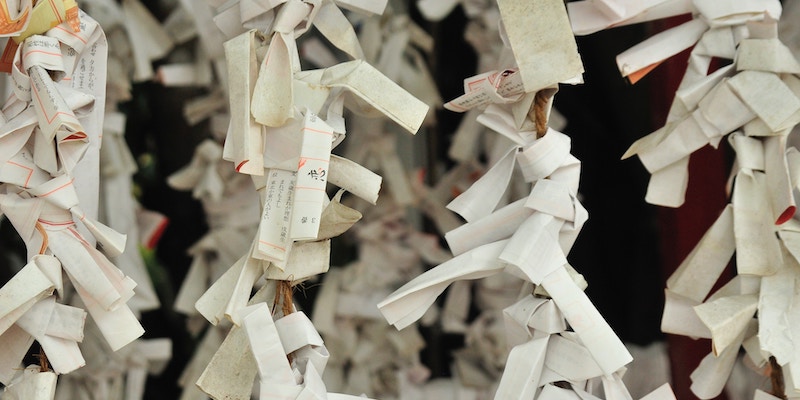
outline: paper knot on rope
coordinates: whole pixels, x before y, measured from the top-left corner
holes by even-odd
[[[535,132],[520,132],[515,128],[510,110],[491,104],[479,121],[518,143],[489,171],[470,188],[448,206],[466,218],[468,223],[448,233],[446,239],[456,257],[424,273],[399,289],[379,304],[379,308],[389,322],[400,329],[418,320],[449,284],[457,280],[482,278],[504,271],[542,287],[564,314],[574,332],[599,366],[599,375],[612,375],[631,360],[629,353],[574,280],[566,256],[588,215],[576,197],[580,166],[579,161],[569,154],[569,138],[553,129],[537,140]],[[500,197],[494,194],[506,190],[515,162],[519,162],[526,180],[534,183],[529,197],[496,210]],[[505,370],[523,373],[535,373],[535,369],[509,364]],[[515,396],[525,396],[510,388],[503,391],[503,398],[513,392]]]
[[[125,236],[96,221],[93,217],[96,197],[95,152],[85,162],[84,157],[90,148],[97,150],[101,133],[107,45],[102,31],[96,21],[75,9],[75,18],[80,18],[80,29],[70,22],[69,2],[51,1],[36,3],[27,28],[33,34],[21,39],[18,48],[7,48],[6,56],[14,55],[11,67],[13,93],[3,108],[0,162],[0,182],[4,183],[0,201],[0,208],[26,243],[29,263],[11,281],[0,289],[21,303],[10,305],[0,316],[5,322],[1,333],[3,342],[10,347],[0,362],[0,376],[5,385],[34,339],[40,343],[56,373],[63,374],[81,367],[84,361],[77,343],[83,340],[83,326],[86,310],[57,303],[54,290],[60,299],[72,290],[61,280],[64,272],[111,348],[117,350],[143,334],[143,329],[126,303],[133,296],[136,283],[105,258],[118,256],[124,248]],[[44,20],[40,17],[38,9],[46,9]],[[79,204],[79,198],[85,202],[86,210]],[[95,247],[95,239],[104,252]]]
[[[736,179],[732,202],[726,208],[689,255],[667,281],[665,310],[662,319],[662,330],[669,333],[712,339],[712,351],[692,373],[692,391],[702,398],[712,398],[722,391],[726,380],[736,362],[740,347],[744,348],[753,364],[763,367],[769,362],[768,355],[774,357],[778,365],[793,371],[794,349],[800,340],[789,333],[796,322],[789,311],[795,295],[792,283],[800,254],[800,225],[793,219],[779,226],[775,226],[767,198],[769,191],[764,174],[759,172],[748,173],[740,172]],[[714,293],[710,291],[735,254],[739,274]],[[793,380],[787,382],[787,389],[797,390]]]
[[[681,83],[664,127],[634,143],[622,158],[637,155],[651,174],[646,200],[654,204],[677,207],[683,203],[688,179],[689,155],[707,144],[717,147],[723,136],[740,129],[748,136],[766,136],[785,135],[800,119],[800,101],[795,83],[800,66],[788,48],[777,39],[776,18],[780,18],[781,8],[779,1],[739,2],[729,7],[718,2],[697,0],[692,3],[660,2],[627,8],[612,1],[569,3],[573,16],[573,28],[578,33],[584,32],[581,27],[587,23],[583,17],[593,20],[613,9],[630,18],[626,23],[642,22],[636,15],[654,19],[690,12],[695,12],[695,18],[679,26],[657,34],[617,56],[617,63],[622,75],[635,82],[668,58],[694,45],[690,57],[687,71]],[[736,61],[708,74],[712,58],[731,59]]]
[[[329,355],[321,338],[311,322],[303,312],[294,312],[282,317],[273,317],[271,310],[276,293],[276,283],[269,281],[251,299],[248,306],[239,309],[237,319],[242,325],[233,327],[198,381],[198,387],[213,397],[230,396],[234,398],[251,394],[252,380],[258,376],[261,383],[261,394],[264,398],[280,395],[288,399],[320,399],[339,400],[356,399],[360,397],[327,392],[321,378],[328,360]],[[290,352],[293,356],[291,362],[286,358]]]
[[[583,70],[562,2],[502,0],[498,2],[505,36],[503,42],[511,48],[518,67],[479,75],[465,80],[465,94],[447,105],[449,109],[460,112],[484,108],[476,121],[511,141],[514,145],[474,184],[446,206],[468,222],[444,235],[455,257],[422,274],[397,290],[379,304],[379,308],[389,323],[401,329],[418,320],[450,284],[457,281],[481,279],[503,271],[526,281],[539,297],[527,295],[505,310],[507,336],[512,349],[495,395],[495,399],[567,398],[595,398],[594,381],[602,384],[606,398],[631,398],[621,379],[631,355],[584,293],[586,282],[568,263],[566,257],[589,214],[577,199],[581,163],[570,153],[570,137],[547,127],[548,113],[559,82],[577,83]],[[517,165],[530,188],[528,196],[501,206],[503,198]],[[674,399],[671,390],[665,385],[645,398]]]
[[[576,332],[570,331],[560,308],[553,299],[540,298],[528,295],[502,311],[506,322],[508,346],[511,350],[507,365],[525,366],[505,373],[501,380],[495,398],[531,398],[539,390],[541,398],[556,398],[560,395],[568,396],[570,391],[584,397],[594,396],[587,391],[596,385],[603,387],[604,393],[619,393],[631,399],[622,380],[624,370],[606,374],[591,353],[584,342]],[[667,383],[642,399],[675,398]],[[560,386],[562,382],[567,382],[567,388]]]
[[[125,275],[79,233],[78,222],[89,231],[108,255],[119,255],[125,244],[125,236],[86,216],[79,206],[72,178],[67,175],[62,175],[31,188],[26,191],[32,198],[9,192],[0,197],[0,207],[26,242],[29,252],[38,252],[43,246],[38,244],[47,241],[47,249],[63,267],[86,307],[100,328],[112,349],[116,350],[138,337],[144,332],[132,312],[125,303],[133,296],[136,283]],[[37,237],[36,225],[43,227],[46,237]],[[120,327],[126,328],[125,332],[119,332]]]
[[[238,347],[242,340],[241,332],[251,319],[261,325],[274,316],[255,312],[246,316],[242,311],[248,304],[271,303],[275,297],[254,301],[249,295],[262,277],[268,282],[261,289],[275,290],[276,281],[282,281],[279,297],[283,312],[275,312],[275,317],[291,312],[291,290],[286,288],[329,270],[330,238],[341,234],[362,217],[360,213],[341,204],[342,190],[330,200],[326,191],[329,182],[374,204],[382,178],[352,161],[331,154],[331,150],[344,139],[345,129],[343,114],[345,107],[359,114],[373,116],[385,115],[410,132],[416,133],[429,108],[361,59],[363,53],[353,28],[338,6],[369,13],[382,11],[387,1],[329,0],[290,0],[270,3],[244,0],[230,3],[226,9],[218,9],[216,21],[229,39],[224,45],[228,69],[228,91],[231,117],[222,154],[224,160],[233,162],[235,171],[251,178],[261,201],[261,217],[256,235],[244,253],[194,304],[198,312],[216,326],[231,321],[234,327],[207,369],[199,378],[198,385],[213,396],[233,392],[238,396],[250,391],[253,379],[224,383],[232,388],[222,388],[218,377],[227,374],[219,369],[219,358],[241,357],[246,348]],[[265,375],[276,373],[277,369],[262,369],[262,397],[281,395],[290,398],[336,398],[333,394],[326,395],[320,379],[323,367],[294,349],[261,360],[261,343],[252,342],[259,363],[274,362],[276,357],[286,364],[286,352],[294,352],[290,365],[279,366],[285,374],[275,381]],[[317,70],[301,71],[296,39],[313,25],[332,43],[356,60]],[[274,322],[296,318],[299,313],[292,313]],[[182,171],[183,179],[192,174],[188,171]],[[211,168],[205,159],[206,172]]]
[[[63,31],[54,29],[52,36],[34,35],[25,40],[15,53],[12,74],[14,93],[3,109],[5,121],[2,138],[6,145],[1,155],[6,161],[20,151],[30,136],[34,137],[33,153],[37,167],[52,174],[71,173],[89,146],[88,136],[79,120],[94,114],[95,97],[84,90],[76,90],[59,79],[73,76],[77,57],[69,48],[80,54],[87,46],[82,41],[97,41],[103,33],[96,24],[86,23],[85,36],[76,40]],[[11,182],[25,187],[27,182]],[[51,74],[58,78],[58,82],[51,79]]]
[[[0,337],[9,348],[0,360],[0,382],[9,385],[25,355],[35,339],[49,355],[49,360],[56,373],[67,373],[85,365],[77,345],[83,338],[83,324],[86,312],[77,308],[55,303],[54,291],[63,292],[61,265],[55,257],[46,255],[33,257],[29,263],[0,289],[0,297],[9,299],[3,306],[0,312]]]
[[[646,201],[675,208],[683,203],[687,186],[689,155],[707,144],[716,147],[725,135],[737,155],[731,174],[731,201],[693,250],[667,281],[666,300],[662,323],[662,331],[694,337],[711,338],[712,349],[691,375],[693,393],[705,400],[719,395],[737,360],[740,348],[744,348],[750,362],[762,370],[781,369],[786,381],[786,392],[773,386],[773,395],[791,397],[800,391],[800,379],[795,378],[795,351],[800,341],[792,333],[797,323],[789,312],[796,297],[793,283],[798,264],[796,206],[794,195],[800,170],[797,149],[787,147],[787,136],[800,119],[800,64],[777,36],[777,19],[782,12],[779,1],[745,1],[726,4],[712,1],[697,0],[678,7],[676,2],[655,2],[642,6],[632,14],[620,13],[618,22],[635,22],[647,14],[658,18],[685,12],[690,5],[695,19],[660,33],[619,55],[617,60],[621,73],[634,82],[668,58],[693,45],[688,67],[671,107],[666,126],[634,143],[623,158],[637,154],[651,175]],[[711,290],[735,254],[737,276],[715,292]],[[603,1],[571,3],[576,13],[592,18],[588,7],[602,4],[614,8],[619,2]],[[708,73],[712,58],[733,60],[730,64]],[[573,21],[573,27],[587,21],[578,16]],[[767,395],[757,390],[756,397]]]

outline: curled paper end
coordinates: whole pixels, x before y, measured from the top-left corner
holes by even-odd
[[[637,154],[637,150],[632,147],[631,147],[621,156],[620,160],[625,160]]]
[[[777,225],[781,225],[785,223],[791,219],[794,215],[796,211],[796,206],[790,206],[782,213],[776,221],[775,224]]]
[[[635,84],[643,78],[663,62],[662,60],[658,62],[654,63],[627,75],[626,78],[631,85]]]

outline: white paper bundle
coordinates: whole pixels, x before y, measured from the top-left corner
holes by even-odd
[[[650,203],[676,207],[683,204],[688,176],[688,159],[694,151],[708,144],[716,147],[725,136],[737,154],[731,175],[733,186],[730,203],[690,254],[668,280],[662,329],[666,332],[713,339],[711,352],[692,374],[692,391],[702,399],[713,398],[721,392],[733,369],[740,347],[744,347],[757,372],[772,376],[772,394],[798,399],[800,392],[793,370],[797,345],[792,312],[795,302],[796,244],[795,197],[797,169],[796,150],[787,146],[787,135],[800,120],[800,64],[790,50],[777,37],[777,19],[781,14],[781,4],[776,1],[749,1],[730,3],[697,0],[681,9],[676,2],[654,2],[650,10],[629,8],[624,2],[601,2],[609,9],[625,10],[602,27],[597,11],[607,14],[597,2],[579,2],[574,9],[586,19],[573,19],[573,26],[578,33],[593,25],[600,29],[618,23],[637,22],[651,10],[671,8],[669,12],[652,16],[662,17],[691,11],[695,19],[642,42],[617,57],[620,72],[634,82],[665,59],[694,44],[687,71],[675,97],[666,126],[634,143],[624,157],[637,155],[652,175],[646,199]],[[710,290],[734,255],[738,275],[713,294]],[[712,57],[730,59],[733,63],[708,74]],[[765,392],[756,391],[756,398],[769,397]],[[787,383],[784,391],[777,382]]]
[[[125,221],[108,221],[114,228],[97,221],[100,155],[100,141],[104,128],[107,41],[102,29],[96,21],[78,9],[73,0],[21,5],[19,17],[4,36],[9,36],[3,68],[10,72],[15,90],[2,108],[3,158],[0,179],[4,185],[0,197],[0,209],[19,232],[26,244],[29,262],[21,272],[0,290],[7,296],[1,334],[3,338],[2,382],[19,398],[52,398],[55,392],[55,376],[48,368],[59,374],[71,372],[96,359],[85,358],[77,343],[84,341],[84,324],[88,311],[108,352],[120,350],[144,333],[133,312],[158,306],[157,300],[141,263],[137,264],[135,241],[131,242],[134,254],[121,255],[126,248],[126,237],[113,229],[126,229],[133,217]],[[47,358],[42,372],[24,373],[21,382],[13,383],[11,379],[33,340],[38,341]],[[115,142],[106,147],[120,163],[106,169],[106,173],[120,176],[129,186],[130,159],[119,159],[126,151]],[[143,293],[134,300],[136,283],[132,277],[145,283]],[[119,260],[124,271],[113,264],[109,259]],[[61,304],[69,301],[78,307]]]
[[[426,381],[431,372],[420,362],[419,355],[426,342],[415,327],[398,332],[386,324],[375,305],[392,290],[416,276],[422,271],[422,263],[436,263],[450,256],[440,248],[436,237],[415,231],[405,217],[402,208],[384,199],[355,230],[359,241],[358,259],[341,268],[333,269],[327,273],[314,305],[313,322],[326,342],[331,354],[324,379],[328,390],[350,393],[362,393],[375,398],[395,398],[406,395],[402,382],[417,386]]]
[[[605,398],[631,398],[620,379],[632,357],[583,292],[585,282],[567,263],[566,256],[588,215],[577,199],[580,162],[571,155],[569,137],[546,127],[552,99],[559,82],[578,83],[583,70],[563,4],[559,1],[549,2],[499,1],[506,42],[511,48],[514,61],[493,71],[465,79],[465,95],[446,104],[447,109],[463,112],[473,109],[483,109],[477,120],[481,124],[500,134],[508,145],[485,174],[447,206],[468,222],[445,235],[456,257],[422,274],[400,288],[378,305],[389,323],[401,329],[419,319],[447,287],[457,282],[486,278],[504,272],[527,281],[526,288],[534,293],[521,294],[518,302],[504,310],[506,338],[511,351],[495,394],[495,399],[552,398],[597,398],[601,388]],[[505,198],[515,168],[519,168],[528,188],[528,194],[515,200]],[[650,398],[675,398],[667,388],[653,393]],[[548,53],[549,49],[558,49],[557,54]],[[470,377],[463,368],[459,373]]]
[[[368,115],[384,115],[414,134],[424,120],[428,107],[363,60],[364,52],[342,9],[371,14],[381,13],[387,2],[289,0],[273,2],[240,1],[223,4],[181,4],[185,10],[191,9],[204,54],[221,74],[220,92],[228,94],[229,107],[228,127],[214,128],[226,137],[222,150],[210,140],[199,147],[191,165],[169,178],[173,186],[191,191],[202,200],[210,218],[211,232],[195,246],[195,261],[179,296],[181,312],[198,313],[220,328],[235,325],[216,351],[215,329],[204,341],[202,358],[199,354],[184,374],[184,383],[195,379],[202,390],[213,397],[248,398],[253,381],[243,376],[228,380],[232,363],[251,361],[251,357],[233,362],[252,347],[257,365],[286,362],[286,356],[249,345],[244,330],[252,337],[262,336],[270,330],[267,320],[294,319],[290,287],[329,270],[330,238],[344,232],[362,216],[358,212],[340,203],[340,195],[330,199],[326,192],[328,181],[374,203],[380,188],[381,178],[358,164],[330,153],[345,137],[344,108]],[[320,379],[324,367],[301,364],[281,367],[286,375],[266,376],[272,368],[262,369],[262,396],[325,396],[326,391]],[[328,40],[355,60],[314,70],[301,71],[296,39],[313,25]],[[250,295],[255,286],[272,290],[271,304],[283,308],[250,314],[242,312],[248,303],[257,304]],[[241,184],[243,178],[254,183],[261,207]],[[205,261],[214,252],[222,253],[228,261],[216,260],[214,268]],[[194,120],[214,115],[221,107],[211,106]],[[177,76],[177,65],[163,70],[162,77]],[[253,211],[254,205],[261,218],[238,218]],[[179,33],[177,13],[169,30]],[[201,373],[203,358],[210,364]],[[306,376],[295,383],[297,373]],[[255,233],[249,230],[256,221]]]

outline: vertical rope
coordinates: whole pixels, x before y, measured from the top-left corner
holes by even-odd
[[[40,255],[45,254],[45,252],[48,247],[49,242],[47,233],[40,222],[36,221],[35,227],[42,236],[42,243],[39,252]],[[43,348],[40,343],[39,353],[36,357],[38,358],[40,366],[40,372],[46,372],[50,371],[49,363],[47,357]]]
[[[544,90],[540,90],[535,95],[533,108],[534,112],[535,125],[537,134],[537,139],[543,137],[547,131],[547,112],[548,98]]]
[[[769,360],[770,364],[770,378],[772,385],[772,390],[771,394],[779,398],[786,400],[787,398],[785,394],[785,385],[782,368],[778,363],[774,356],[770,356]]]
[[[50,368],[48,360],[43,348],[41,346],[39,352],[38,356],[36,356],[39,360],[40,368],[40,372],[49,372]]]
[[[290,281],[278,280],[276,283],[276,291],[274,300],[272,313],[275,314],[275,310],[279,303],[281,304],[281,310],[284,317],[294,312],[293,307],[293,288]],[[293,363],[293,353],[287,354],[287,359],[290,365]]]
[[[293,299],[292,297],[293,289],[290,281],[278,280],[280,281],[276,281],[276,290],[275,297],[273,305],[273,315],[276,308],[280,303],[283,316],[293,313]]]
[[[45,230],[41,224],[37,221],[35,225],[35,226],[37,230],[42,236],[42,244],[40,248],[39,253],[40,255],[45,254],[45,252],[47,248],[49,243],[48,238],[48,236]]]

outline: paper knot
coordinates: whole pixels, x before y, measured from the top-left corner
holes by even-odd
[[[550,175],[558,169],[568,158],[570,149],[571,141],[569,137],[561,133],[551,129],[548,133],[522,149],[516,156],[519,165],[527,182],[533,182],[546,177]]]

